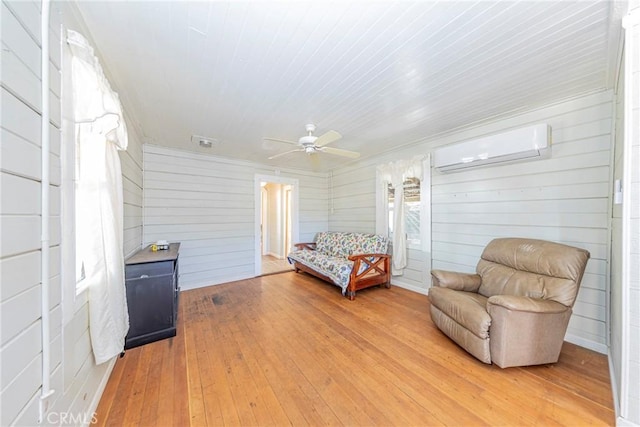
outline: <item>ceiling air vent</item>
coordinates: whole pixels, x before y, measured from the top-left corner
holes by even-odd
[[[194,135],[192,135],[191,140],[193,143],[197,144],[201,147],[206,148],[211,148],[216,144],[219,142],[216,139],[202,136]]]

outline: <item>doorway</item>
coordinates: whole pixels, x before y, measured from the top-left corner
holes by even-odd
[[[297,180],[275,176],[256,175],[255,179],[256,187],[256,243],[255,276],[284,272],[292,270],[292,266],[287,262],[286,257],[297,238],[298,232],[297,214],[298,186]]]

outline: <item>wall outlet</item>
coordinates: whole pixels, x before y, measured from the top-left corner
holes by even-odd
[[[621,180],[617,179],[614,183],[614,204],[622,204],[623,200],[623,192],[622,187]]]

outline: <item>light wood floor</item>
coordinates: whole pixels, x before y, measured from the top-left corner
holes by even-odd
[[[279,259],[273,256],[269,255],[263,255],[261,260],[262,264],[261,267],[261,271],[262,275],[266,275],[278,273],[293,270],[293,266],[285,259]]]
[[[189,291],[181,293],[178,336],[130,350],[116,364],[97,411],[98,425],[184,426],[333,425],[371,426],[474,425],[615,425],[606,356],[566,343],[558,364],[534,367],[501,369],[478,362],[437,330],[428,316],[428,297],[395,287],[389,289],[375,288],[359,291],[354,302],[342,297],[338,288],[311,277],[291,272]]]

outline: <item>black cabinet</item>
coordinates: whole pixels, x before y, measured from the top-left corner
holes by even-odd
[[[125,342],[125,350],[176,335],[179,287],[178,280],[178,261],[179,243],[171,243],[168,250],[156,251],[151,251],[151,245],[137,252],[125,261],[125,274],[127,299],[130,327]]]

